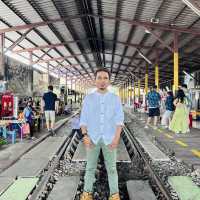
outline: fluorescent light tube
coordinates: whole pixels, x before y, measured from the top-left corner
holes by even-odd
[[[145,56],[138,50],[139,55],[143,58],[150,64],[152,64],[152,62]]]
[[[196,14],[200,16],[200,9],[198,8],[198,4],[197,6],[193,3],[189,1],[191,0],[182,0],[187,6],[193,10]]]

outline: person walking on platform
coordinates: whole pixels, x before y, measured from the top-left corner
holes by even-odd
[[[189,132],[189,120],[188,115],[189,117],[189,111],[186,105],[186,97],[183,90],[181,89],[180,88],[177,92],[177,96],[175,100],[174,99],[174,104],[176,108],[171,122],[169,128],[172,131],[178,134],[179,133],[184,133]]]
[[[157,86],[156,85],[152,87],[150,87],[150,91],[147,95],[147,102],[149,110],[148,116],[147,123],[145,127],[146,129],[149,128],[150,122],[151,122],[151,118],[154,118],[154,127],[156,130],[157,126],[158,118],[160,115],[160,108],[159,110],[161,98],[160,94],[155,90],[157,90]]]
[[[83,136],[83,142],[85,146],[87,155],[87,160],[86,171],[84,179],[84,190],[81,196],[80,200],[92,200],[93,184],[95,181],[95,172],[97,165],[100,150],[102,150],[105,164],[108,175],[108,180],[109,184],[110,194],[109,200],[120,200],[118,184],[118,176],[116,167],[117,151],[117,147],[119,143],[124,119],[124,115],[122,105],[119,97],[112,93],[108,91],[108,87],[110,83],[110,73],[106,69],[102,68],[96,71],[95,76],[95,80],[97,91],[87,95],[84,99],[81,114],[80,120],[80,124]]]
[[[173,100],[174,102],[173,93],[172,91],[168,91],[167,93],[167,97],[165,103],[166,110],[165,111],[162,117],[161,124],[163,126],[166,128],[170,127],[169,126],[169,122],[170,124],[172,114],[174,110],[174,107]]]
[[[182,84],[180,87],[180,89],[182,89],[184,93],[186,98],[185,101],[186,105],[188,109],[188,111],[189,117],[188,115],[189,119],[189,128],[192,128],[192,119],[193,121],[192,116],[192,114],[190,112],[192,108],[192,95],[190,89],[189,91],[186,84]]]
[[[53,87],[54,86],[50,85],[48,87],[48,92],[43,95],[44,107],[46,121],[46,125],[48,130],[52,135],[53,137],[54,133],[55,117],[55,103],[57,99],[57,95],[54,93],[53,92]],[[50,120],[51,122],[51,128],[50,125]]]

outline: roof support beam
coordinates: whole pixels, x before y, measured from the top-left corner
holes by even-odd
[[[67,65],[63,65],[63,67],[68,68],[66,67],[75,66],[79,66],[81,64],[95,63],[95,60],[89,60],[85,62],[80,62],[80,64]],[[121,65],[120,64],[120,63],[110,61],[106,61],[106,63],[113,64]],[[133,67],[134,68],[138,66],[134,65],[133,65],[121,64],[122,66]],[[105,66],[106,68],[106,65]]]
[[[75,43],[87,40],[92,40],[92,38],[87,38],[78,40],[63,42],[64,43],[59,43],[48,45],[43,45],[31,48],[27,48],[18,50],[14,50],[11,52],[15,53],[18,53],[34,51],[43,49],[48,48],[53,48],[63,46],[66,44]],[[128,43],[120,41],[111,40],[101,39],[96,38],[94,39],[100,41],[104,42],[108,42],[122,44],[129,47],[135,47],[139,48],[150,49],[152,48],[151,46],[141,45],[133,43]],[[161,48],[153,48],[158,50],[164,50]]]
[[[159,29],[162,30],[166,30],[171,32],[188,33],[186,34],[200,35],[200,30],[195,28],[183,28],[176,26],[170,26],[166,25],[156,24],[149,22],[145,22],[123,18],[113,17],[109,16],[105,16],[88,14],[83,14],[85,15],[79,15],[71,16],[64,18],[55,19],[47,21],[38,22],[29,24],[15,26],[8,28],[0,29],[0,33],[4,33],[14,31],[18,31],[26,29],[35,28],[42,26],[46,26],[46,25],[55,23],[60,22],[71,20],[79,18],[88,17],[88,16],[96,18],[108,19],[118,21],[125,22],[132,25],[137,26],[145,26],[151,28]]]
[[[88,40],[86,39],[80,39],[82,40],[78,40],[63,42],[54,44],[44,45],[39,46],[31,48],[27,48],[18,50],[14,50],[11,52],[16,53],[18,53],[27,52],[39,50],[47,48],[49,48],[54,49],[52,48],[63,46],[67,44],[76,43],[78,42]]]
[[[150,29],[148,27],[144,26],[144,28],[150,32],[158,41],[170,51],[173,53],[173,49],[168,45],[155,33]]]
[[[115,21],[115,28],[113,38],[113,40],[116,40],[118,36],[120,22],[119,21]],[[116,17],[120,16],[121,11],[123,4],[123,2],[118,0],[117,2],[116,11]],[[114,56],[114,55],[116,48],[116,43],[113,43],[112,52],[113,52],[112,57],[112,62],[110,71],[112,75],[113,68]],[[101,19],[100,17],[99,19]]]
[[[63,18],[54,19],[46,21],[39,22],[28,24],[15,26],[8,28],[0,29],[0,33],[12,32],[13,31],[18,31],[26,29],[36,28],[39,27],[44,26],[55,23],[60,22],[71,20],[84,17],[88,15],[76,15],[72,16]]]
[[[48,59],[44,59],[39,61],[35,61],[31,64],[42,63],[54,61],[62,60],[70,58],[74,58],[78,56],[90,54],[93,52],[86,52],[88,53],[77,54],[73,54],[69,56],[63,56],[55,58]],[[130,59],[132,58],[129,56],[125,56],[118,54],[115,53],[114,55]],[[134,58],[136,60],[142,60],[145,58],[136,58],[138,57]],[[112,55],[112,53],[105,52],[105,56],[107,54]]]
[[[31,64],[42,63],[54,61],[63,60],[70,58],[75,58],[76,56],[80,56],[84,54],[75,54],[73,55],[67,56],[63,56],[55,58],[45,59],[39,61],[35,61]],[[70,66],[72,66],[71,64]]]
[[[200,31],[199,29],[191,28],[183,28],[176,26],[172,26],[157,24],[149,22],[144,22],[135,20],[131,20],[123,18],[120,18],[108,16],[103,15],[105,16],[95,15],[90,15],[96,18],[101,18],[113,20],[124,22],[125,22],[132,25],[139,26],[145,26],[151,28],[159,29],[162,30],[166,30],[172,32],[188,33],[189,34],[200,35]]]
[[[105,57],[105,51],[104,36],[103,21],[103,19],[99,18],[100,35],[101,39],[101,51],[103,55],[103,66],[105,67],[106,62]],[[102,15],[102,2],[101,0],[97,0],[97,3],[98,7],[97,5],[98,10],[98,14],[101,15]]]
[[[47,54],[49,53],[51,49],[48,50],[48,51],[38,58],[37,62],[36,60],[34,64],[36,64],[40,61],[42,61],[45,55],[49,55]],[[30,52],[32,52],[31,50]],[[33,62],[33,61],[32,60],[32,62]]]
[[[64,21],[64,23],[66,27],[70,33],[72,37],[73,40],[75,40],[79,39],[79,37],[74,28],[73,27],[72,23],[69,19],[69,21]],[[66,18],[64,17],[69,16],[65,13],[63,13],[63,9],[60,7],[65,6],[62,3],[62,2],[55,1],[51,0],[51,1],[55,7],[57,12],[58,12],[60,17],[62,18]],[[78,49],[79,47],[80,52],[84,52],[83,49],[84,49],[82,44],[77,43]],[[70,48],[70,53],[73,54],[74,54],[73,50],[67,45],[65,45],[69,51]],[[87,70],[82,66],[80,67],[89,74]],[[61,35],[60,37],[62,40],[62,42],[65,41],[63,37]],[[93,69],[89,64],[89,66],[93,73],[94,73]],[[88,59],[87,56],[85,56],[83,57],[87,60]],[[84,13],[83,16],[87,17],[86,13]],[[76,58],[74,59],[79,62],[81,62]],[[79,18],[82,19],[82,18],[83,17]],[[91,79],[91,76],[90,77]]]
[[[5,52],[10,51],[12,51],[19,43],[23,41],[26,37],[33,29],[34,28],[30,28],[30,29],[25,32],[25,33],[21,35],[21,37],[16,40],[12,45],[5,50]]]

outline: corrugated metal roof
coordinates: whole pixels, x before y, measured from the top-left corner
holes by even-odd
[[[92,79],[95,69],[101,65],[111,69],[113,80],[116,84],[120,81],[126,81],[128,72],[126,72],[129,67],[134,72],[140,71],[142,77],[145,72],[145,67],[147,64],[138,53],[137,48],[149,59],[154,63],[156,59],[156,52],[159,48],[159,59],[162,64],[160,68],[160,74],[165,73],[165,66],[168,65],[169,73],[173,73],[172,53],[152,34],[145,33],[145,27],[141,25],[141,22],[150,23],[153,27],[149,29],[159,37],[168,46],[173,47],[173,33],[169,30],[160,29],[155,27],[151,20],[158,21],[158,25],[169,26],[173,28],[184,28],[188,30],[196,28],[200,31],[199,27],[200,23],[200,17],[197,15],[180,0],[76,0],[42,0],[5,0],[0,2],[0,30],[9,27],[62,18],[76,16],[74,19],[57,22],[44,26],[34,27],[19,44],[14,47],[13,50],[25,49],[35,47],[42,48],[33,50],[33,60],[35,61],[42,56],[42,59],[51,59],[50,63],[51,67],[59,67],[66,71],[65,66],[73,65],[69,69],[73,73],[83,77],[87,74]],[[198,36],[179,32],[180,63],[180,68],[185,68],[191,71],[199,64],[199,60],[196,55],[199,48]],[[8,47],[25,33],[29,29],[24,29],[6,33],[6,47]],[[29,53],[25,52],[20,54],[29,57]],[[82,14],[91,15],[90,17],[81,17]],[[42,45],[52,45],[43,49]],[[129,22],[138,22],[137,26]],[[154,65],[150,65],[149,69],[154,69]],[[55,58],[65,57],[66,58],[57,60]],[[187,59],[188,53],[192,59]],[[54,44],[61,44],[53,47]],[[151,80],[154,76],[152,72]],[[45,67],[46,65],[41,63]]]

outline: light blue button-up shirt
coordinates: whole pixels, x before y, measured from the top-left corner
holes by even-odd
[[[80,122],[80,126],[86,126],[88,131],[88,134],[93,142],[96,144],[101,137],[106,145],[111,143],[116,132],[116,129],[118,125],[123,125],[124,119],[124,115],[122,105],[119,97],[113,93],[107,91],[104,95],[96,91],[90,94],[89,94],[84,98],[83,105],[81,113]]]

